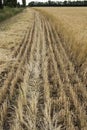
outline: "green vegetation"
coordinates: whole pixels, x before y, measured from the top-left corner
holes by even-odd
[[[25,8],[26,5],[26,0],[22,0],[22,3]]]
[[[16,8],[4,7],[3,10],[0,10],[0,22],[6,19],[15,15],[23,10],[23,8]]]
[[[3,7],[2,0],[0,0],[0,9],[4,8]]]
[[[15,7],[17,7],[17,0],[4,0],[3,3],[4,6]]]
[[[22,1],[22,5],[19,4],[21,3],[17,1],[19,0],[0,0],[0,9],[3,9],[4,6],[13,7],[18,7],[22,6],[25,7],[26,5],[26,0],[20,0]]]

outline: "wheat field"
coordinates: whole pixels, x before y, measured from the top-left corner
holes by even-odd
[[[76,60],[77,60],[79,64],[84,62],[85,61],[87,57],[86,58],[87,54],[87,8],[81,7],[82,8],[75,7],[77,8],[73,7],[66,8],[62,7],[64,8],[59,7],[61,8],[54,7],[56,8],[52,7],[48,8],[47,7],[45,8],[38,8],[42,11],[45,11],[43,12],[47,14],[45,15],[50,15],[50,17],[49,18],[53,20],[56,24],[57,27],[58,25],[58,31],[59,35],[63,38],[64,41],[71,50],[70,50],[72,54],[74,57],[75,58],[76,56]]]
[[[86,70],[87,70],[86,63],[86,42],[87,44],[86,36],[86,22],[87,18],[86,15],[87,13],[86,8],[49,8],[27,8],[21,13],[1,23],[0,24],[0,130],[87,130],[87,83],[86,79],[87,75]]]

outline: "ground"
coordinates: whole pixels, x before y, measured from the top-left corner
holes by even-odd
[[[85,84],[79,76],[75,69],[75,65],[71,61],[68,56],[67,51],[64,47],[64,43],[62,42],[54,25],[40,12],[34,9],[26,9],[20,14],[1,24],[0,29],[0,88],[0,130],[87,130],[87,92]],[[10,26],[9,24],[10,21]]]

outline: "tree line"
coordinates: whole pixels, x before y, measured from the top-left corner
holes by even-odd
[[[37,7],[42,6],[46,6],[44,7],[49,6],[56,6],[54,7],[59,6],[63,7],[61,6],[68,6],[66,7],[70,6],[74,6],[72,7],[77,6],[87,6],[87,0],[81,1],[80,0],[74,1],[66,1],[66,0],[62,2],[63,1],[53,1],[49,0],[46,2],[37,2],[33,1],[28,4],[28,6],[32,7],[35,6],[39,6]]]
[[[0,0],[0,9],[3,9],[4,6],[15,7],[20,7],[21,6],[19,2],[16,0]],[[22,0],[22,6],[25,7],[26,5],[26,0]]]
[[[87,0],[79,1],[81,0],[73,1],[69,1],[71,0],[66,1],[66,0],[62,2],[63,1],[53,1],[49,0],[46,2],[39,2],[33,1],[28,4],[28,6],[32,7],[35,6],[39,6],[37,7],[42,6],[68,6],[66,7],[71,6],[87,6]],[[16,0],[0,0],[0,9],[3,9],[4,6],[15,7],[20,7],[20,3]],[[25,7],[26,5],[26,0],[22,0],[22,6]]]

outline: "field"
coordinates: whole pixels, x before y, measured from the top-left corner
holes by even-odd
[[[27,8],[21,13],[5,21],[0,24],[0,130],[87,130],[87,83],[86,79],[87,75],[86,61],[87,57],[86,51],[87,47],[86,23],[87,19],[86,15],[87,13],[86,8],[31,8]]]

